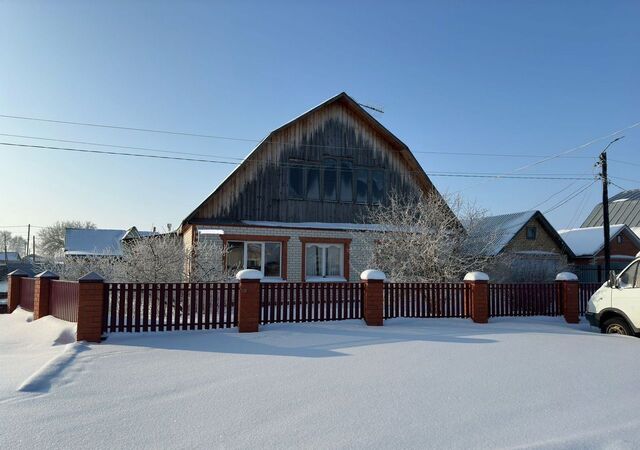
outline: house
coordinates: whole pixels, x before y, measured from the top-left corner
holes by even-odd
[[[622,191],[609,199],[609,208],[610,224],[626,224],[635,234],[640,236],[640,189]],[[602,203],[595,206],[582,225],[581,228],[597,227],[603,225],[603,210]]]
[[[86,229],[66,228],[65,235],[64,253],[65,257],[108,256],[122,256],[122,243],[129,239],[151,236],[158,233],[151,231],[138,231],[135,226],[127,230],[111,229]]]
[[[561,237],[540,211],[535,210],[500,215],[483,218],[469,231],[473,240],[483,242],[481,252],[488,257],[496,257],[498,262],[485,269],[494,281],[552,281],[557,273],[566,267],[570,259],[574,257],[573,253]]]
[[[261,270],[266,280],[310,281],[336,281],[357,280],[360,272],[366,269],[367,253],[351,239],[354,231],[374,227],[366,218],[368,208],[386,204],[392,191],[405,195],[438,192],[408,147],[344,92],[326,101],[271,132],[223,182],[182,221],[179,231],[188,249],[199,239],[221,240],[227,251],[222,263],[229,273],[244,268]]]
[[[608,278],[604,271],[604,233],[603,226],[559,230],[559,233],[575,254],[573,261],[575,271],[581,281],[602,282]],[[640,239],[626,224],[610,225],[610,238],[611,270],[619,271],[628,265],[640,251]]]
[[[0,264],[11,263],[20,262],[21,258],[19,252],[9,252],[1,251],[0,254]]]

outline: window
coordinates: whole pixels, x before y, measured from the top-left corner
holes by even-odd
[[[637,275],[638,267],[640,263],[635,263],[626,270],[620,275],[619,282],[619,286],[621,289],[632,288],[640,288],[640,279]]]
[[[251,242],[229,241],[227,244],[226,267],[227,271],[231,273],[243,269],[253,269],[261,271],[265,277],[281,277],[281,243],[277,242]]]
[[[342,244],[306,244],[305,269],[305,274],[307,278],[318,278],[337,277],[342,278],[344,273],[343,268],[344,262],[343,258],[344,252],[344,248]]]
[[[337,164],[335,159],[324,159],[323,180],[323,200],[336,201],[337,199]]]
[[[367,169],[359,168],[355,170],[356,184],[356,202],[366,204],[368,201],[368,178],[369,172]]]
[[[622,244],[624,239],[623,240],[623,235],[621,234],[620,233],[617,237],[617,242],[618,244]]]
[[[340,168],[340,201],[343,202],[349,202],[349,203],[353,201],[353,164],[349,161],[341,161]]]
[[[382,203],[383,196],[384,190],[384,171],[380,170],[373,170],[371,173],[371,202],[374,204],[378,204]]]
[[[529,240],[536,240],[537,232],[537,231],[536,227],[527,227],[526,230],[526,239]]]
[[[320,172],[319,168],[308,168],[307,172],[306,189],[307,200],[320,200]]]
[[[289,167],[289,173],[288,194],[289,198],[296,199],[301,199],[304,197],[303,186],[303,168],[298,166]]]

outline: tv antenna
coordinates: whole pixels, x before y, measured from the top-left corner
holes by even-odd
[[[361,107],[369,109],[375,111],[379,113],[384,114],[384,109],[383,111],[382,107],[376,107],[369,105],[361,103],[358,103]]]

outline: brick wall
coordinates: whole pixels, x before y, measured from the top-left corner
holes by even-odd
[[[198,230],[211,229],[222,230],[224,234],[243,235],[254,235],[280,237],[286,236],[290,238],[287,243],[287,281],[296,282],[302,281],[302,243],[300,238],[313,238],[352,239],[355,232],[339,230],[309,229],[280,228],[272,227],[230,226],[199,226]],[[360,273],[371,267],[366,267],[368,259],[366,248],[358,239],[352,241],[349,245],[349,281],[358,281]],[[200,235],[200,239],[210,239],[221,241],[220,235]]]

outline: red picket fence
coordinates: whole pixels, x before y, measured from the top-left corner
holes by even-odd
[[[602,285],[602,283],[579,283],[579,315],[584,315],[586,311],[588,302],[590,298]]]
[[[354,319],[362,319],[362,283],[262,283],[260,291],[260,324],[288,322],[309,322]]]
[[[489,284],[489,317],[514,316],[556,316],[561,314],[559,285],[555,283],[521,283],[517,284]]]
[[[49,309],[50,314],[60,319],[73,322],[77,322],[78,318],[79,286],[79,282],[52,280],[50,286]]]
[[[106,283],[103,322],[103,330],[109,332],[167,331],[218,328],[228,328],[237,326],[238,283]]]
[[[37,281],[33,278],[20,278],[20,305],[21,307],[30,311],[33,311],[34,307],[35,281]]]
[[[462,318],[470,316],[470,309],[467,303],[469,286],[462,283],[384,283],[384,318],[408,317],[437,318],[458,317]]]

